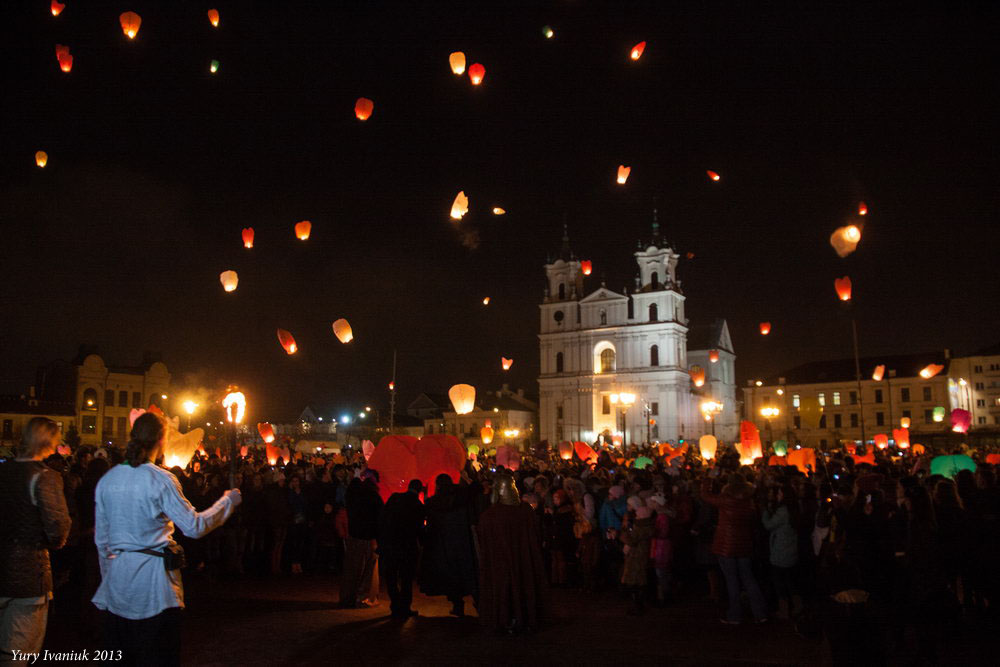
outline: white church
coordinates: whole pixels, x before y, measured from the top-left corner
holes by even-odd
[[[540,310],[540,438],[553,443],[565,440],[628,445],[646,442],[677,442],[713,432],[720,440],[732,442],[739,436],[735,386],[735,355],[726,322],[722,319],[692,326],[685,314],[685,299],[676,272],[679,256],[661,237],[654,213],[652,241],[634,253],[638,271],[634,291],[622,295],[603,285],[586,295],[584,285],[584,264],[573,255],[565,229],[560,257],[545,266],[547,284]]]

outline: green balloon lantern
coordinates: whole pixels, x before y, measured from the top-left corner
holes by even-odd
[[[786,456],[788,449],[788,444],[786,440],[780,439],[773,442],[773,446],[774,454],[778,456]]]

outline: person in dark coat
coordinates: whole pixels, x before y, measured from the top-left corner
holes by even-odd
[[[513,634],[522,630],[536,630],[543,615],[546,590],[546,574],[540,546],[538,521],[530,505],[521,503],[512,477],[507,473],[495,479],[493,494],[494,504],[480,515],[477,527],[480,547],[480,593],[479,616],[482,624],[488,630]]]
[[[379,516],[383,508],[383,502],[378,493],[376,482],[371,476],[364,480],[356,479],[351,481],[345,496],[348,527],[343,575],[341,579],[341,590],[340,605],[345,608],[354,608],[360,606],[375,606],[376,602],[367,598],[371,588],[376,562],[375,546],[379,527]]]
[[[409,483],[406,493],[394,493],[387,501],[380,517],[380,529],[378,543],[380,573],[386,584],[389,593],[391,614],[396,619],[405,619],[418,614],[411,609],[413,581],[417,565],[419,542],[423,535],[425,510],[419,496],[423,488],[421,480],[413,479]]]
[[[441,474],[435,479],[436,493],[426,501],[427,529],[420,581],[421,591],[427,595],[446,595],[453,606],[450,614],[460,617],[464,615],[464,596],[469,595],[478,600],[476,568],[471,522],[472,516],[471,502],[463,488],[454,484],[449,475]]]

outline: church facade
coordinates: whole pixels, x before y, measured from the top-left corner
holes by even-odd
[[[731,442],[737,437],[738,425],[735,385],[735,355],[725,320],[717,319],[703,325],[691,325],[685,314],[685,298],[676,275],[679,255],[661,239],[655,220],[652,240],[634,253],[638,271],[634,290],[622,295],[602,285],[587,294],[584,285],[584,264],[573,255],[565,231],[559,259],[545,265],[547,283],[540,309],[540,437],[553,443],[565,440],[606,443],[676,442],[714,432],[719,439]],[[711,403],[722,406],[707,413],[702,409]]]

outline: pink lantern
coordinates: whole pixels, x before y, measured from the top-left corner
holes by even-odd
[[[514,446],[505,444],[497,448],[496,459],[497,465],[501,465],[512,471],[518,471],[521,460],[520,452]]]
[[[362,451],[366,461],[370,460],[375,450],[375,445],[369,440],[364,440],[362,444]]]
[[[596,463],[598,456],[594,449],[588,444],[584,442],[578,441],[573,444],[573,446],[578,457],[586,463]]]
[[[971,425],[972,414],[968,411],[963,409],[954,409],[951,413],[951,422],[953,431],[959,433],[967,433]]]

